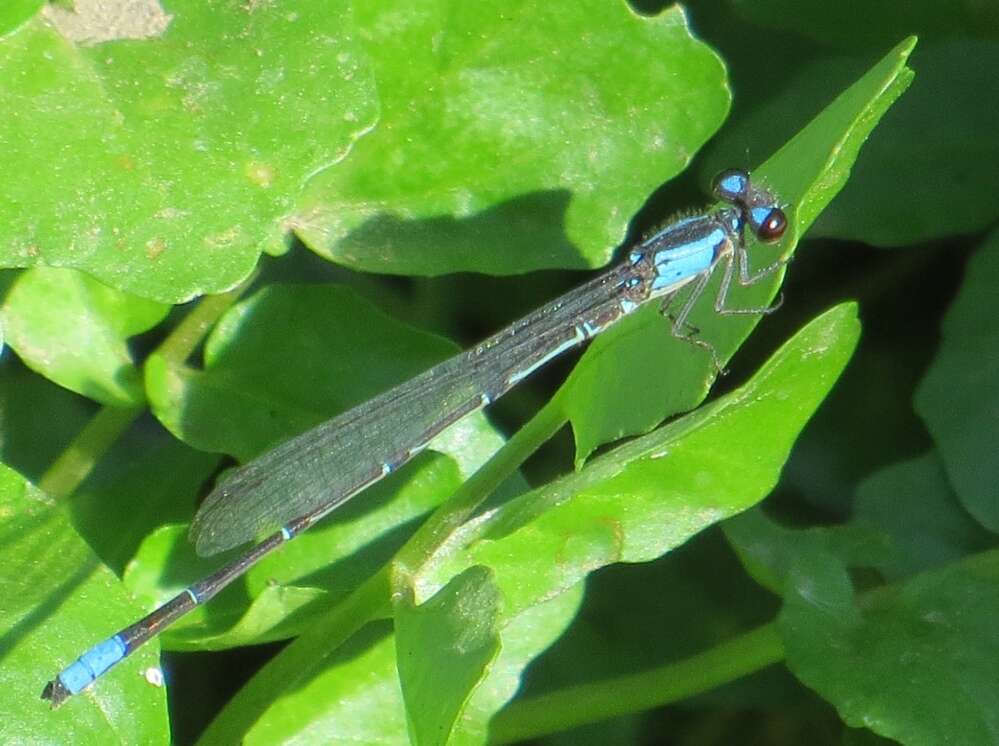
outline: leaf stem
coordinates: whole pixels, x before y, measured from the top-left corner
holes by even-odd
[[[199,738],[198,744],[241,743],[254,723],[279,699],[277,693],[302,686],[329,666],[329,659],[353,634],[370,621],[390,615],[388,576],[388,567],[385,566],[329,611],[272,659],[232,698]]]
[[[543,407],[519,430],[477,471],[452,494],[415,533],[397,554],[393,564],[393,590],[401,583],[407,584],[410,579],[454,530],[461,526],[484,500],[508,478],[542,445],[557,433],[568,421],[560,397],[556,396]]]
[[[60,499],[68,499],[89,475],[99,461],[121,435],[145,411],[143,406],[127,407],[102,406],[40,478],[38,485],[48,495]],[[161,343],[156,352],[178,363],[186,360],[225,311],[239,298],[256,276],[256,272],[238,287],[226,293],[202,298]]]
[[[384,566],[348,596],[330,608],[277,656],[265,665],[227,705],[201,737],[200,743],[238,742],[275,699],[276,692],[299,686],[324,669],[330,656],[348,639],[370,621],[391,615],[390,597],[392,589],[408,579],[450,534],[468,519],[477,506],[565,424],[566,418],[557,397],[544,407],[439,507],[402,548],[393,562]]]
[[[776,624],[772,622],[689,658],[651,670],[567,688],[531,699],[515,702],[495,716],[490,726],[490,744],[504,744],[564,731],[571,728],[680,701],[760,670],[783,659],[784,649]]]
[[[99,459],[144,410],[140,407],[118,407],[102,406],[40,478],[38,486],[45,493],[60,500],[68,499],[91,472]]]
[[[205,336],[221,317],[242,295],[257,276],[255,272],[242,283],[232,290],[221,294],[203,297],[179,323],[153,353],[163,357],[169,361],[179,364],[184,363],[202,341]]]

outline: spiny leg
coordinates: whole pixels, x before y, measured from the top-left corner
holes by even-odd
[[[712,361],[719,373],[724,375],[726,371],[721,362],[715,347],[707,341],[697,338],[698,328],[690,324],[687,320],[697,301],[702,294],[710,280],[712,272],[708,270],[698,275],[688,296],[684,302],[679,313],[675,317],[669,310],[670,303],[677,297],[676,293],[671,294],[662,301],[660,308],[660,312],[671,321],[671,334],[676,338],[705,350],[711,355]]]
[[[782,292],[776,302],[770,306],[738,309],[726,307],[727,298],[734,272],[734,262],[739,264],[739,284],[745,286],[749,286],[756,283],[777,271],[789,262],[790,258],[781,259],[766,266],[751,275],[748,269],[748,254],[744,247],[738,247],[735,251],[735,257],[728,260],[714,306],[716,312],[722,315],[766,315],[774,312],[782,306],[784,297]]]
[[[761,268],[750,275],[748,252],[743,244],[736,248],[737,260],[739,264],[739,283],[744,286],[749,286],[770,275],[786,265],[791,261],[791,256],[779,259],[772,263]]]

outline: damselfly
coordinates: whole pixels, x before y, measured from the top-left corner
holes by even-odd
[[[733,279],[748,286],[780,268],[781,260],[751,272],[744,235],[747,228],[760,241],[775,241],[783,234],[788,220],[773,195],[740,170],[728,170],[716,177],[713,190],[721,206],[676,220],[636,246],[618,266],[539,309],[467,351],[437,365],[418,376],[282,444],[225,477],[204,502],[191,526],[191,536],[200,555],[211,555],[254,539],[263,528],[281,528],[231,563],[190,587],[145,617],[87,651],[45,686],[42,696],[58,706],[193,608],[206,602],[276,548],[306,530],[355,495],[401,467],[447,427],[492,402],[553,358],[597,335],[644,304],[659,298],[664,314],[681,289],[690,290],[672,319],[672,333],[709,352],[716,367],[722,367],[713,346],[697,337],[687,318],[719,265],[724,269],[714,308],[720,314],[766,314],[775,308],[729,309],[725,302]]]

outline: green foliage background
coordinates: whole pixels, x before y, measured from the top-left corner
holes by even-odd
[[[610,0],[551,2],[161,0],[109,18],[92,2],[17,1],[0,6],[0,331],[0,738],[3,742],[502,743],[530,738],[563,743],[997,743],[999,730],[997,423],[999,239],[988,230],[996,222],[999,12],[980,4],[706,1],[681,8]],[[409,377],[573,286],[675,211],[702,204],[711,175],[726,166],[748,167],[786,202],[792,228],[777,248],[751,247],[758,264],[793,255],[779,314],[718,319],[705,299],[694,320],[732,369],[718,381],[706,355],[672,339],[656,308],[647,308],[436,441],[427,453],[252,570],[247,577],[54,712],[37,698],[45,681],[91,645],[129,623],[219,563],[193,555],[185,531],[198,502],[222,470]],[[737,306],[763,306],[778,293],[779,279],[733,293]],[[167,686],[154,683],[161,643]]]

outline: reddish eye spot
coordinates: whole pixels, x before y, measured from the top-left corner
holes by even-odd
[[[764,241],[773,241],[779,239],[784,233],[787,227],[787,218],[784,212],[779,208],[772,208],[758,225],[756,231],[757,236]]]

